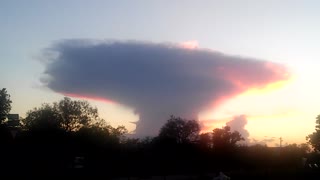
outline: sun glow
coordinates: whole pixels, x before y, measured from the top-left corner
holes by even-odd
[[[270,136],[270,129],[272,132],[273,136],[279,136],[283,130],[283,125],[289,122],[287,121],[292,119],[292,126],[296,127],[300,124],[296,117],[301,117],[302,112],[297,111],[297,108],[293,107],[288,108],[288,97],[292,95],[290,91],[292,85],[295,81],[295,77],[288,80],[278,81],[267,85],[263,88],[254,87],[249,89],[243,93],[240,94],[205,112],[203,112],[199,115],[199,119],[203,126],[202,132],[209,132],[216,128],[220,128],[223,126],[235,116],[243,114],[247,116],[248,123],[245,127],[255,139],[256,136]]]
[[[282,89],[283,88],[287,85],[293,83],[294,79],[295,78],[290,78],[289,80],[285,80],[279,81],[272,83],[269,84],[262,88],[258,88],[258,87],[251,88],[244,92],[245,93],[240,94],[240,96],[244,96],[261,95],[267,95],[269,93],[275,92]]]
[[[180,43],[180,45],[182,48],[189,49],[195,49],[199,47],[198,41],[194,40],[192,41],[188,41]]]

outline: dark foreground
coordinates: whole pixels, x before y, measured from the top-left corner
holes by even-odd
[[[14,178],[33,179],[63,179],[67,178],[76,179],[102,179],[125,180],[213,180],[219,176],[218,172],[209,173],[193,174],[178,174],[166,175],[162,174],[154,175],[147,175],[135,174],[129,175],[117,174],[117,175],[107,170],[102,170],[99,172],[89,171],[85,169],[70,169],[64,171],[56,172],[32,171],[34,172],[18,171],[20,172],[8,171],[2,171],[0,179]],[[261,171],[245,171],[241,170],[235,171],[223,172],[226,176],[233,180],[236,179],[248,179],[271,180],[281,180],[285,179],[292,180],[320,180],[320,169],[300,169],[293,171],[292,170],[286,171],[267,171],[269,170]]]

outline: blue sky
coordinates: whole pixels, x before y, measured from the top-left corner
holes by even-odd
[[[24,116],[26,111],[43,103],[59,100],[63,95],[54,92],[42,86],[39,80],[45,67],[41,61],[42,57],[41,53],[44,48],[50,47],[53,43],[62,39],[76,39],[80,38],[97,39],[134,40],[157,42],[165,42],[180,43],[193,40],[198,42],[200,48],[207,48],[229,54],[273,61],[285,64],[292,69],[295,79],[292,83],[273,93],[278,95],[263,94],[259,93],[243,99],[243,95],[227,102],[225,106],[218,107],[210,112],[204,112],[202,116],[209,118],[226,118],[243,113],[249,113],[249,110],[265,97],[269,99],[276,98],[269,106],[263,106],[264,109],[273,109],[271,113],[258,108],[248,119],[247,127],[252,138],[261,139],[265,136],[282,136],[290,142],[303,142],[305,136],[313,130],[316,115],[320,113],[318,94],[320,87],[317,82],[320,75],[319,68],[320,26],[318,22],[320,15],[320,2],[303,0],[298,1],[274,0],[259,1],[249,0],[239,1],[235,0],[219,1],[92,1],[76,0],[64,1],[60,0],[52,1],[31,0],[27,1],[3,0],[0,3],[0,55],[1,61],[0,82],[1,86],[7,88],[12,97],[13,103],[13,112]],[[128,124],[128,122],[138,120],[129,107],[104,105],[99,102],[92,102],[102,109],[107,119],[114,124]],[[281,120],[277,119],[272,123],[284,126],[291,122],[290,132],[285,133],[280,130],[263,130],[259,124],[265,126],[269,121],[263,118],[272,116],[273,112],[280,109],[290,109],[282,113],[291,114]],[[251,102],[247,109],[235,105],[240,102]],[[299,134],[299,138],[295,139],[294,134]],[[258,120],[252,119],[264,116]],[[128,128],[134,128],[130,124]],[[235,108],[230,110],[230,106]],[[129,119],[124,121],[119,119]]]

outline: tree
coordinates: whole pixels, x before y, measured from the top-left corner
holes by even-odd
[[[211,148],[212,146],[212,133],[206,132],[208,133],[204,133],[200,134],[199,139],[199,143],[201,147],[206,148]]]
[[[78,138],[84,142],[98,144],[96,145],[115,144],[120,144],[124,138],[124,136],[127,132],[127,131],[124,126],[119,126],[116,128],[106,124],[94,124],[89,126],[85,126],[79,129],[75,134],[76,134]]]
[[[98,112],[96,108],[91,107],[87,101],[80,101],[72,100],[66,97],[64,99],[54,103],[52,105],[48,104],[44,104],[39,108],[35,108],[27,112],[27,116],[23,121],[25,129],[38,129],[43,128],[41,129],[52,128],[59,128],[63,129],[67,132],[76,131],[83,127],[87,127],[93,125],[98,125],[103,120],[98,117]]]
[[[39,108],[34,108],[34,109],[27,112],[27,115],[25,119],[23,119],[23,126],[28,130],[50,129],[57,129],[61,128],[61,124],[63,120],[59,113],[52,105],[48,104],[44,104]]]
[[[65,98],[57,103],[54,103],[53,108],[56,109],[62,118],[61,125],[66,131],[71,131],[78,130],[83,126],[87,126],[94,123],[98,122],[98,112],[97,108],[93,108],[87,101],[81,101],[71,100],[70,98],[66,97]]]
[[[306,139],[311,146],[312,146],[314,150],[320,151],[320,116],[319,114],[316,118],[316,121],[315,132],[312,132],[314,133],[308,135],[306,138]]]
[[[234,147],[238,141],[240,141],[244,140],[244,139],[238,131],[231,132],[230,130],[231,130],[229,126],[226,126],[220,129],[221,128],[218,128],[214,129],[212,133],[212,140],[213,148],[218,149],[223,148],[227,148]]]
[[[175,140],[176,143],[189,143],[194,141],[198,139],[200,128],[200,127],[197,121],[193,120],[189,120],[183,119],[179,117],[171,116],[170,118],[164,126],[160,129],[159,138],[165,138]]]
[[[1,125],[6,118],[11,109],[11,105],[12,101],[10,99],[10,95],[7,93],[6,88],[2,88],[4,89],[0,90],[0,123]]]

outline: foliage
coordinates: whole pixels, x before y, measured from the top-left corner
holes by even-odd
[[[54,109],[52,105],[48,104],[44,104],[39,108],[34,108],[34,109],[27,112],[27,115],[25,119],[23,119],[23,125],[27,130],[44,129],[60,128],[61,127],[62,119],[59,113],[56,109]]]
[[[200,147],[207,148],[212,148],[212,133],[206,132],[208,133],[204,133],[200,134],[199,139],[199,144],[202,146]]]
[[[0,90],[0,124],[3,123],[3,122],[6,118],[7,114],[9,113],[11,109],[11,105],[12,101],[10,99],[10,95],[8,94],[6,89],[4,88]]]
[[[126,129],[122,126],[115,128],[109,125],[100,125],[94,124],[96,125],[89,126],[85,126],[79,129],[75,134],[81,141],[91,144],[98,145],[115,144],[119,144],[123,138],[124,134],[127,133]]]
[[[314,133],[308,135],[306,138],[306,139],[311,146],[312,146],[314,150],[319,151],[320,151],[320,116],[319,114],[316,118],[316,121],[315,132],[312,132]]]
[[[87,126],[94,123],[98,120],[98,113],[97,108],[93,108],[87,101],[78,101],[72,100],[69,98],[65,97],[65,98],[57,103],[54,103],[53,108],[57,111],[58,111],[62,119],[61,124],[61,125],[65,130],[70,132],[71,131],[79,130],[82,126]]]
[[[17,137],[2,143],[4,148],[0,148],[0,168],[7,172],[13,167],[22,174],[43,173],[47,175],[61,175],[61,178],[65,174],[91,177],[95,176],[110,179],[114,177],[142,177],[146,178],[153,175],[166,176],[170,174],[206,174],[220,171],[233,173],[232,178],[241,179],[257,172],[267,172],[271,179],[276,179],[271,172],[290,171],[295,172],[305,167],[301,164],[302,157],[308,157],[307,164],[318,162],[318,158],[313,157],[309,158],[306,144],[298,145],[294,144],[281,147],[270,147],[258,145],[252,146],[237,146],[237,142],[244,140],[237,131],[232,132],[228,126],[215,129],[211,132],[199,134],[199,124],[193,120],[186,120],[179,117],[171,116],[167,123],[162,127],[158,137],[141,139],[137,138],[124,138],[128,131],[122,126],[114,128],[98,118],[86,118],[90,120],[73,129],[67,129],[63,118],[71,117],[72,121],[80,122],[77,117],[89,117],[87,116],[75,116],[71,106],[77,103],[67,102],[64,105],[65,111],[61,111],[57,103],[49,104],[44,104],[40,107],[29,111],[24,126],[26,131],[19,131]],[[213,179],[205,177],[199,177],[199,179]],[[260,175],[255,179],[261,179]],[[243,175],[236,173],[245,173]],[[290,177],[285,179],[294,179]]]
[[[222,148],[233,147],[235,146],[237,142],[244,140],[244,139],[238,131],[231,132],[231,130],[229,126],[226,126],[220,129],[221,128],[218,128],[214,129],[212,133],[212,142],[213,148],[219,149]]]
[[[87,101],[80,101],[72,100],[66,97],[64,99],[58,102],[53,103],[52,105],[48,104],[44,104],[39,108],[35,108],[27,112],[27,117],[23,120],[24,126],[27,129],[52,128],[59,128],[63,129],[68,132],[75,131],[79,130],[80,128],[99,123],[102,120],[98,118],[98,112],[96,108],[91,107]]]
[[[189,143],[197,140],[199,135],[200,129],[200,127],[197,121],[193,120],[189,120],[183,119],[179,117],[171,116],[170,118],[164,126],[160,129],[159,138],[167,139],[171,139],[175,141],[177,143]]]

